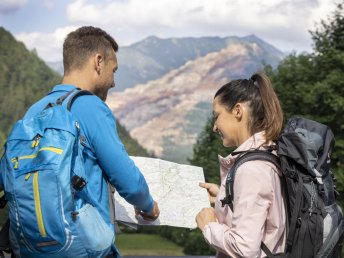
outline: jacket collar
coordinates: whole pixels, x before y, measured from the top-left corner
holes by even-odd
[[[256,133],[249,138],[237,148],[234,152],[238,152],[245,151],[252,149],[256,149],[260,148],[264,146],[268,146],[272,144],[272,142],[268,142],[266,145],[266,140],[264,135],[264,131],[263,131]],[[221,178],[226,177],[228,171],[233,164],[235,160],[237,157],[237,155],[233,155],[231,154],[226,157],[222,157],[221,155],[218,155],[220,166],[220,170]]]
[[[77,87],[73,85],[69,84],[58,84],[60,85],[56,85],[49,94],[55,92],[61,91],[66,92],[68,92],[72,90],[77,89]]]

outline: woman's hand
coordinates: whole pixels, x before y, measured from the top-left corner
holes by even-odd
[[[215,184],[211,183],[199,183],[199,186],[206,189],[208,192],[209,196],[209,200],[211,204],[215,203],[216,197],[219,191],[219,186]]]
[[[204,208],[197,214],[196,218],[196,222],[198,227],[202,232],[207,223],[212,222],[216,222],[216,216],[214,208]]]

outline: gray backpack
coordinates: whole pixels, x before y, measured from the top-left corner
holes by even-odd
[[[336,201],[338,195],[334,183],[334,176],[330,169],[330,158],[334,145],[334,136],[329,127],[314,121],[302,118],[296,118],[289,120],[278,140],[276,145],[267,151],[259,150],[253,150],[237,153],[239,156],[227,175],[226,182],[226,196],[222,201],[222,205],[229,205],[233,211],[233,191],[235,175],[238,167],[245,162],[252,160],[262,160],[274,163],[283,173],[281,179],[287,215],[287,239],[285,252],[281,254],[272,254],[265,244],[261,242],[261,248],[268,257],[306,258],[317,257],[340,257],[343,239],[344,225],[342,211]],[[277,150],[278,157],[270,152]]]

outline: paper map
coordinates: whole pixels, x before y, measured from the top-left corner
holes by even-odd
[[[138,157],[131,157],[144,176],[149,186],[151,195],[158,204],[160,211],[160,216],[155,222],[148,222],[142,219],[135,219],[134,207],[121,198],[117,192],[115,194],[115,208],[116,220],[131,224],[150,225],[165,225],[178,227],[195,228],[197,227],[195,220],[197,213],[204,207],[210,207],[210,205],[207,191],[199,186],[199,182],[204,182],[203,168],[199,167],[187,165],[183,165],[158,159]]]

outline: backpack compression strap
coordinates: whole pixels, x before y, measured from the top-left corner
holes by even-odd
[[[270,162],[274,164],[278,168],[280,168],[280,164],[277,156],[271,153],[272,149],[267,151],[261,150],[252,150],[241,152],[239,157],[236,160],[234,164],[229,171],[228,175],[227,173],[225,188],[226,192],[225,198],[221,200],[222,206],[223,208],[227,204],[233,212],[234,191],[233,191],[235,175],[238,168],[244,163],[250,161],[257,160],[261,160]],[[262,241],[261,243],[261,248],[268,257],[275,257],[268,248]]]

